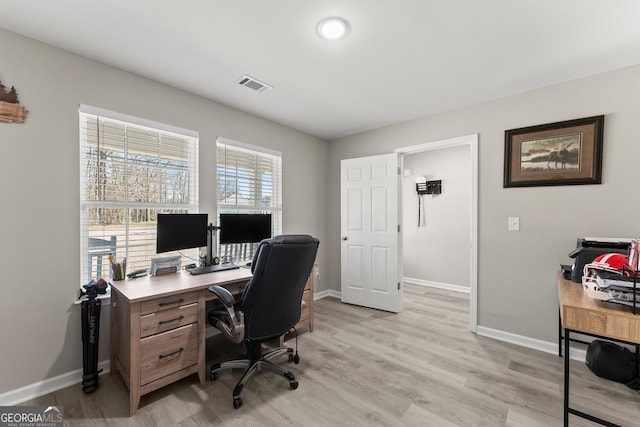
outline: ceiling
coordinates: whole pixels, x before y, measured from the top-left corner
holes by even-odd
[[[0,0],[0,27],[271,120],[330,141],[340,137],[619,68],[640,64],[640,1],[636,0],[285,0],[54,0]],[[317,22],[328,16],[342,16],[351,23],[349,37],[339,42],[321,40],[316,33]],[[236,83],[246,74],[272,86],[272,90],[259,93]]]

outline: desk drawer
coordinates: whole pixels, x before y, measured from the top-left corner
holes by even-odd
[[[165,297],[142,302],[140,307],[141,311],[141,315],[144,315],[155,312],[174,308],[198,302],[197,301],[198,297],[197,291],[183,294]]]
[[[234,295],[240,295],[243,293],[245,288],[248,283],[248,281],[246,282],[238,282],[229,284],[224,286],[227,290],[228,290]]]
[[[197,324],[191,324],[176,329],[145,338],[141,340],[140,368],[141,386],[158,379],[193,365],[197,364],[198,360]]]
[[[237,302],[244,290],[249,281],[243,281],[241,282],[237,282],[223,285],[224,289],[225,288],[235,297]],[[205,297],[206,301],[218,301],[218,298],[211,292],[207,289],[205,292]]]
[[[140,329],[140,335],[142,338],[192,323],[198,322],[198,302],[174,308],[151,313],[141,316]]]

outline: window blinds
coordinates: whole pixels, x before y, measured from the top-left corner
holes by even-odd
[[[83,282],[100,277],[109,277],[108,254],[112,252],[118,261],[126,257],[129,271],[149,266],[151,257],[155,256],[156,220],[158,212],[198,212],[198,138],[135,123],[135,119],[127,121],[80,111],[81,209],[81,249]]]
[[[220,139],[217,144],[217,166],[216,170],[217,182],[217,195],[218,213],[272,213],[272,230],[274,235],[281,234],[282,210],[282,161],[280,153],[275,153],[227,140]],[[218,246],[218,255],[224,255],[227,249]]]

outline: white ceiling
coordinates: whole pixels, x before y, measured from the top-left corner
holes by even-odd
[[[229,0],[0,0],[0,27],[283,124],[327,140],[566,81],[640,63],[640,0]],[[315,32],[318,21],[327,16],[342,16],[352,23],[348,38],[340,42],[321,41]],[[235,83],[246,73],[274,87],[271,91],[259,93]]]

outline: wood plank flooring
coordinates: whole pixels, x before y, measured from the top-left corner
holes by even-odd
[[[64,407],[65,426],[195,426],[200,425],[233,426],[512,426],[562,426],[563,360],[556,356],[475,335],[469,332],[468,295],[406,284],[404,294],[405,310],[399,315],[343,304],[333,297],[315,301],[315,331],[299,335],[300,365],[286,362],[299,381],[298,390],[290,390],[286,381],[269,373],[260,373],[246,384],[243,393],[243,406],[237,410],[232,407],[231,392],[240,375],[239,371],[221,374],[217,381],[200,386],[195,375],[143,397],[135,417],[128,417],[128,392],[120,376],[105,374],[98,392],[84,396],[79,384],[25,403],[29,405],[60,405]],[[581,363],[572,361],[571,393],[572,407],[625,426],[640,426],[640,395],[626,386],[597,378]],[[215,339],[208,344],[207,357],[213,361],[222,361],[241,355],[243,348]],[[593,426],[590,422],[571,416],[570,426]]]

